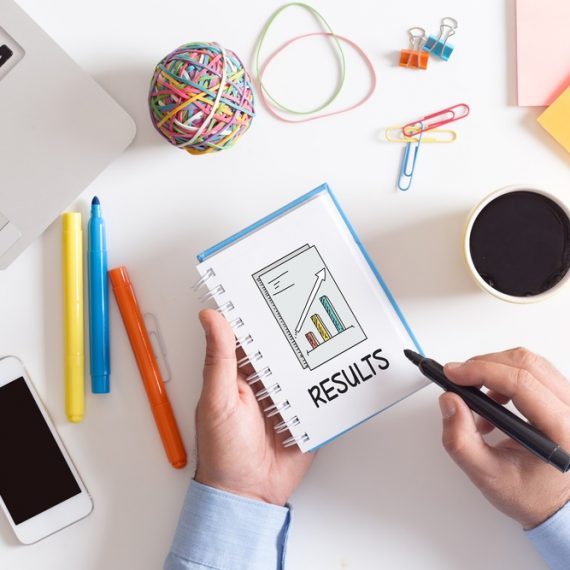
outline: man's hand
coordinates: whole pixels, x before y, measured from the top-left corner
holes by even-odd
[[[205,331],[207,344],[204,371],[204,382],[196,413],[198,457],[198,464],[195,480],[201,483],[240,495],[278,505],[284,505],[311,465],[313,458],[311,453],[302,454],[296,447],[284,448],[281,442],[283,436],[275,433],[272,422],[265,418],[251,388],[237,367],[234,334],[224,317],[214,310],[205,310],[200,313],[200,320]]]
[[[489,445],[482,436],[495,428],[480,417],[476,422],[472,412],[458,395],[446,393],[439,398],[443,419],[443,444],[447,451],[491,503],[501,511],[516,520],[527,530],[543,522],[570,500],[570,472],[564,475],[537,457],[510,438],[503,439],[495,446]],[[503,405],[512,400],[515,406],[533,425],[566,450],[570,451],[570,384],[555,368],[542,358],[524,349],[520,348],[473,358],[462,364],[454,363],[447,364],[444,370],[449,379],[462,386],[488,387],[488,395]]]

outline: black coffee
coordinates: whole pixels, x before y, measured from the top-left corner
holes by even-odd
[[[537,295],[550,289],[562,279],[570,267],[570,220],[561,207],[548,197],[531,191],[516,191],[499,196],[484,207],[475,220],[470,237],[470,254],[476,269],[485,282],[495,289],[506,294],[520,297]]]

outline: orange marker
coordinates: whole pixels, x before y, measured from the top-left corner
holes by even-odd
[[[170,463],[176,468],[181,468],[186,465],[187,457],[174,415],[165,388],[164,381],[161,375],[143,319],[135,295],[133,287],[128,275],[126,267],[122,266],[108,271],[113,291],[133,350],[157,427]]]

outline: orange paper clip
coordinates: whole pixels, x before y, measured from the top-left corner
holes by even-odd
[[[429,56],[428,52],[422,50],[427,38],[424,28],[419,27],[413,27],[408,30],[409,42],[409,49],[401,49],[399,65],[404,67],[427,70]]]
[[[465,117],[469,114],[470,110],[469,106],[463,102],[429,115],[415,121],[408,123],[402,127],[403,136],[410,137],[434,129],[441,126],[461,119]]]

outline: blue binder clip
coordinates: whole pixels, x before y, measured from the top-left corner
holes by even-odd
[[[458,23],[454,18],[444,17],[441,22],[439,36],[437,37],[430,35],[424,45],[423,50],[431,54],[439,57],[445,61],[447,61],[451,55],[454,49],[454,46],[448,43],[448,39],[455,34],[455,30],[458,28]]]

